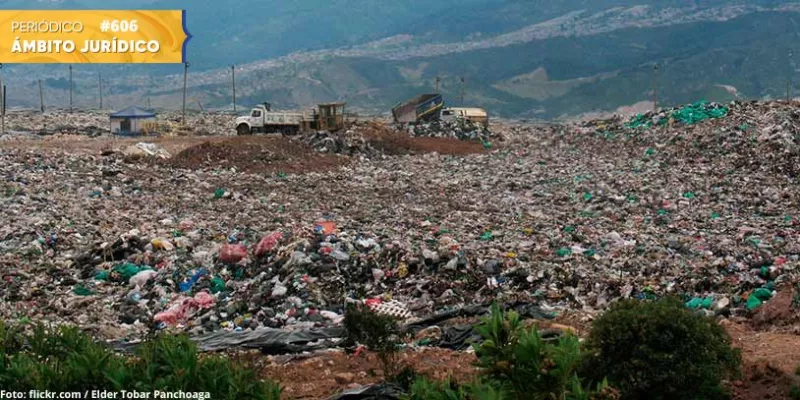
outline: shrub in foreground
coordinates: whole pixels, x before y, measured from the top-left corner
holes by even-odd
[[[161,390],[168,391],[209,392],[211,399],[259,399],[276,400],[280,398],[281,390],[277,384],[259,379],[256,373],[221,356],[212,355],[200,357],[194,344],[185,336],[175,336],[163,335],[142,345],[138,350],[135,357],[122,356],[102,345],[96,343],[87,335],[72,327],[60,327],[50,330],[40,325],[27,334],[0,322],[0,387],[14,391],[47,390],[60,392],[98,389],[111,390],[148,391]]]
[[[737,376],[741,359],[738,349],[732,349],[730,338],[721,326],[711,319],[687,310],[679,300],[668,298],[653,302],[633,300],[620,301],[614,304],[594,322],[586,344],[590,355],[586,364],[587,374],[597,377],[607,377],[613,386],[621,390],[623,399],[722,399],[729,397],[723,385],[724,380]]]
[[[511,311],[504,313],[494,304],[490,316],[483,319],[476,329],[483,339],[481,343],[473,345],[482,374],[476,382],[456,387],[448,383],[433,383],[420,379],[411,387],[409,400],[421,399],[476,400],[502,399],[615,400],[618,394],[603,381],[592,389],[577,374],[582,362],[582,353],[579,340],[575,336],[567,335],[554,342],[545,341],[535,327],[525,329],[517,313]]]
[[[392,316],[380,315],[372,311],[365,306],[352,304],[347,307],[344,320],[344,325],[347,332],[349,341],[361,344],[377,354],[382,367],[384,379],[393,379],[399,370],[397,355],[400,342],[400,334],[398,324]]]

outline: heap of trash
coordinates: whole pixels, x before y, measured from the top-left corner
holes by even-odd
[[[646,114],[639,114],[629,120],[624,126],[630,129],[645,128],[649,128],[653,126],[659,126],[678,123],[685,125],[692,125],[708,119],[713,119],[722,118],[727,115],[729,110],[726,106],[716,103],[712,103],[705,101],[701,101],[692,104],[667,110],[663,110]]]
[[[323,153],[349,155],[349,156],[365,154],[372,154],[376,153],[362,134],[356,130],[351,128],[340,132],[333,133],[326,131],[317,131],[304,134],[299,137],[300,141],[312,147],[318,152]]]
[[[23,134],[45,136],[60,134],[78,134],[91,137],[98,137],[104,134],[109,134],[109,114],[98,111],[80,111],[70,112],[66,110],[49,110],[44,113],[27,109],[26,111],[10,111],[6,113],[5,120],[7,134]]]
[[[0,318],[21,321],[45,320],[78,324],[105,338],[141,338],[153,329],[185,330],[195,335],[216,335],[267,329],[290,331],[337,327],[347,302],[360,301],[407,323],[493,301],[529,305],[549,314],[577,311],[593,315],[618,298],[684,297],[687,307],[712,315],[751,317],[780,292],[793,291],[800,262],[800,190],[786,158],[797,154],[800,113],[796,106],[783,103],[732,103],[724,117],[642,131],[614,127],[600,120],[593,124],[540,126],[492,126],[509,141],[488,151],[457,156],[434,153],[371,158],[308,173],[250,174],[231,167],[180,168],[168,163],[125,163],[123,154],[68,154],[17,145],[0,149],[0,212],[5,223],[0,229]],[[224,145],[232,147],[253,143],[231,140]],[[329,143],[328,136],[317,134],[318,143]]]
[[[502,140],[502,136],[492,131],[487,127],[481,124],[465,119],[458,119],[451,121],[435,121],[409,126],[409,130],[412,136],[421,137],[436,137],[455,138],[461,140],[473,140],[485,142],[494,139]]]

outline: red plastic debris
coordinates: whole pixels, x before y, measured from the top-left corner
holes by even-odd
[[[261,257],[267,254],[273,250],[279,243],[283,236],[281,232],[274,232],[262,238],[257,245],[255,251],[255,257]]]
[[[219,258],[221,262],[225,263],[232,264],[236,263],[247,257],[247,249],[244,245],[238,244],[226,244],[221,249]]]

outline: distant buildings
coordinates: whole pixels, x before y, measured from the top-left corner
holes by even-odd
[[[142,109],[135,106],[131,106],[110,115],[111,132],[116,135],[131,136],[136,136],[154,132],[157,128],[156,114]]]

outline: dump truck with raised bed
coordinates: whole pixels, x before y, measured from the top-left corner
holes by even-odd
[[[285,111],[272,111],[270,103],[262,103],[251,110],[248,116],[237,117],[236,122],[236,130],[238,135],[247,135],[257,133],[279,133],[287,135],[314,130],[336,131],[344,127],[344,111],[345,103],[328,103],[320,104],[314,109],[309,112]]]
[[[424,94],[413,98],[403,103],[396,105],[392,110],[393,117],[395,122],[404,124],[420,122],[438,119],[440,112],[444,105],[443,99],[440,94]]]
[[[467,120],[477,124],[483,125],[484,127],[488,127],[489,123],[488,114],[484,109],[471,107],[470,108],[464,107],[451,107],[442,109],[440,119],[444,122],[450,122],[458,120]]]

